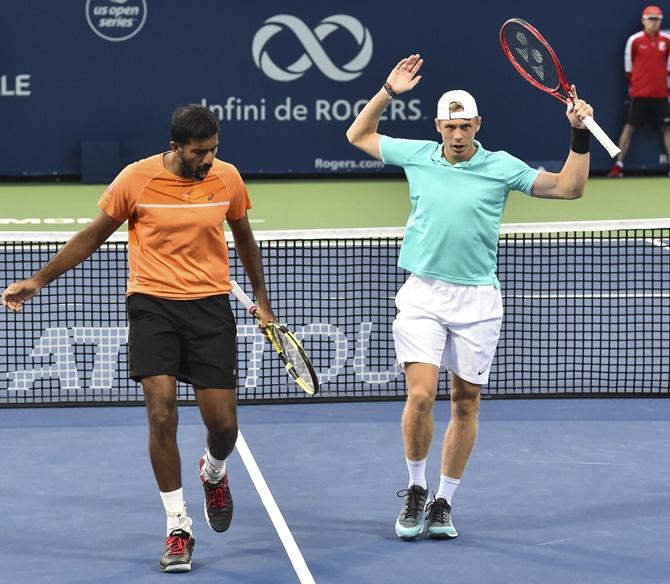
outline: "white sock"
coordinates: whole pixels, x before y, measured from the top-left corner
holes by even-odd
[[[435,496],[436,499],[440,498],[444,498],[450,505],[455,491],[460,483],[460,479],[456,479],[442,474],[440,478],[440,482],[438,490]]]
[[[186,507],[183,496],[183,488],[178,489],[170,492],[159,492],[167,515],[167,536],[175,529],[183,529],[191,534],[191,519],[187,516]]]
[[[622,161],[617,161],[616,164],[618,166],[621,168],[623,168],[624,165]]]
[[[208,482],[217,483],[222,478],[226,471],[226,460],[221,460],[214,458],[208,450],[205,451],[205,462],[202,469],[205,478]]]
[[[427,458],[419,461],[414,461],[406,458],[406,462],[409,474],[409,483],[408,487],[415,485],[421,486],[423,489],[427,489],[427,484],[425,476],[425,473]]]

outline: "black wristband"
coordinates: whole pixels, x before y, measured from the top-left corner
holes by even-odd
[[[590,131],[586,129],[581,129],[572,127],[571,136],[571,144],[570,149],[577,154],[585,154],[589,152],[590,146]]]
[[[388,82],[383,83],[383,87],[388,94],[391,98],[395,98],[397,95]]]

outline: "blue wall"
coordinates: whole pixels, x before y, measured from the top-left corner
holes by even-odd
[[[346,143],[344,133],[353,118],[352,105],[378,90],[391,67],[406,54],[419,51],[425,58],[422,83],[393,106],[397,108],[379,130],[390,135],[414,138],[434,137],[434,105],[442,92],[450,88],[465,88],[477,96],[484,123],[479,137],[489,149],[505,149],[531,163],[557,165],[568,151],[569,133],[561,104],[525,83],[505,60],[496,38],[501,24],[512,15],[524,18],[540,29],[558,52],[568,77],[595,107],[597,120],[616,142],[624,119],[626,86],[623,70],[623,49],[627,36],[640,29],[639,16],[645,2],[590,0],[579,3],[579,16],[563,3],[513,2],[428,2],[408,15],[407,3],[394,0],[315,2],[288,0],[235,3],[218,0],[87,0],[60,2],[29,0],[4,4],[0,21],[0,119],[1,144],[0,175],[82,175],[82,142],[120,143],[121,165],[168,148],[170,114],[178,104],[198,102],[210,105],[222,118],[220,157],[232,161],[245,173],[398,172],[394,167],[385,170],[353,167],[368,159]],[[627,167],[660,168],[661,138],[650,133],[635,139]],[[593,149],[593,170],[606,170],[612,162],[597,144]],[[317,161],[346,161],[342,169]],[[296,77],[289,81],[273,80],[268,74]],[[101,26],[101,20],[112,18],[114,26]]]

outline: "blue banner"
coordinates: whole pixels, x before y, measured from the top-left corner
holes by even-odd
[[[484,122],[479,137],[488,149],[504,149],[533,164],[552,168],[560,165],[568,149],[569,133],[561,104],[523,81],[506,60],[497,41],[501,23],[513,16],[524,18],[540,29],[557,51],[568,78],[595,107],[597,121],[616,142],[624,120],[627,87],[623,70],[623,51],[626,38],[640,28],[641,3],[623,3],[613,15],[611,2],[593,0],[580,3],[580,12],[609,15],[605,18],[577,18],[562,3],[544,4],[529,0],[516,1],[513,7],[491,0],[460,6],[451,2],[429,3],[411,10],[397,0],[359,2],[352,0],[312,3],[290,0],[235,3],[212,0],[87,0],[60,2],[34,1],[5,3],[0,22],[0,124],[3,141],[0,176],[81,175],[89,163],[107,152],[114,173],[130,162],[168,148],[170,115],[177,105],[199,102],[211,108],[221,121],[220,155],[248,174],[322,174],[399,172],[369,158],[348,144],[344,132],[368,99],[376,92],[398,60],[416,51],[424,56],[423,79],[415,90],[390,103],[379,132],[398,137],[437,139],[433,122],[437,100],[446,89],[463,88],[476,95]],[[661,168],[661,137],[651,133],[635,137],[627,167]],[[606,170],[612,163],[606,153],[594,143],[593,170]]]

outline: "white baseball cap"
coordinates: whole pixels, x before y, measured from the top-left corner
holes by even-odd
[[[441,120],[458,119],[469,119],[479,116],[476,102],[473,96],[465,90],[451,90],[443,94],[439,100],[437,106],[437,119]],[[450,111],[454,105],[457,105],[458,111]]]

